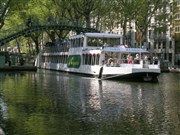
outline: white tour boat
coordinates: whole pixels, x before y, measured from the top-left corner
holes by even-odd
[[[152,81],[157,80],[157,76],[161,73],[160,68],[159,62],[160,63],[157,59],[150,59],[149,53],[146,49],[138,48],[129,48],[126,46],[122,45],[122,36],[118,34],[102,33],[85,33],[70,37],[68,40],[67,40],[58,44],[47,44],[44,48],[39,54],[37,58],[35,63],[38,68],[41,68],[53,70],[64,71],[73,73],[77,73],[87,75],[94,76],[100,79],[128,79],[138,81],[136,80],[145,81]]]

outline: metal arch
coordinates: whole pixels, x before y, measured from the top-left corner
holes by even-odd
[[[7,43],[21,36],[26,36],[33,32],[39,31],[50,30],[70,30],[68,31],[72,30],[78,32],[100,32],[95,29],[91,28],[84,28],[79,26],[78,28],[78,26],[66,25],[37,25],[35,26],[28,27],[18,32],[14,33],[11,34],[1,39],[0,40],[0,46],[2,46]]]

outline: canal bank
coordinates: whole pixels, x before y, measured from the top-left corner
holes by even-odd
[[[15,71],[37,71],[37,67],[33,65],[35,64],[30,61],[32,61],[32,57],[31,60],[26,58],[26,57],[22,55],[24,54],[14,53],[4,52],[0,52],[0,72],[4,72],[4,71],[8,72]]]
[[[173,68],[169,69],[171,71],[169,72],[180,73],[180,68]]]
[[[27,66],[23,65],[25,66],[8,66],[0,67],[0,72],[3,71],[4,73],[4,71],[8,72],[17,71],[37,71],[37,67],[35,66]]]

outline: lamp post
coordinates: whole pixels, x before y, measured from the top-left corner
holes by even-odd
[[[130,25],[129,37],[129,44],[131,48],[132,46],[132,27]]]
[[[143,28],[144,27],[140,26],[140,34],[141,32],[140,41],[140,48],[142,48],[142,44],[143,32]]]
[[[142,41],[143,33],[142,35],[143,28],[144,27],[140,26],[140,34],[141,32],[140,37],[140,48],[142,48]],[[140,53],[140,59],[141,57],[141,51]]]

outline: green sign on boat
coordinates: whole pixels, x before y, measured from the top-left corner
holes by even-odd
[[[67,60],[67,66],[70,68],[79,68],[80,66],[81,60],[81,56],[79,55],[70,55]]]

